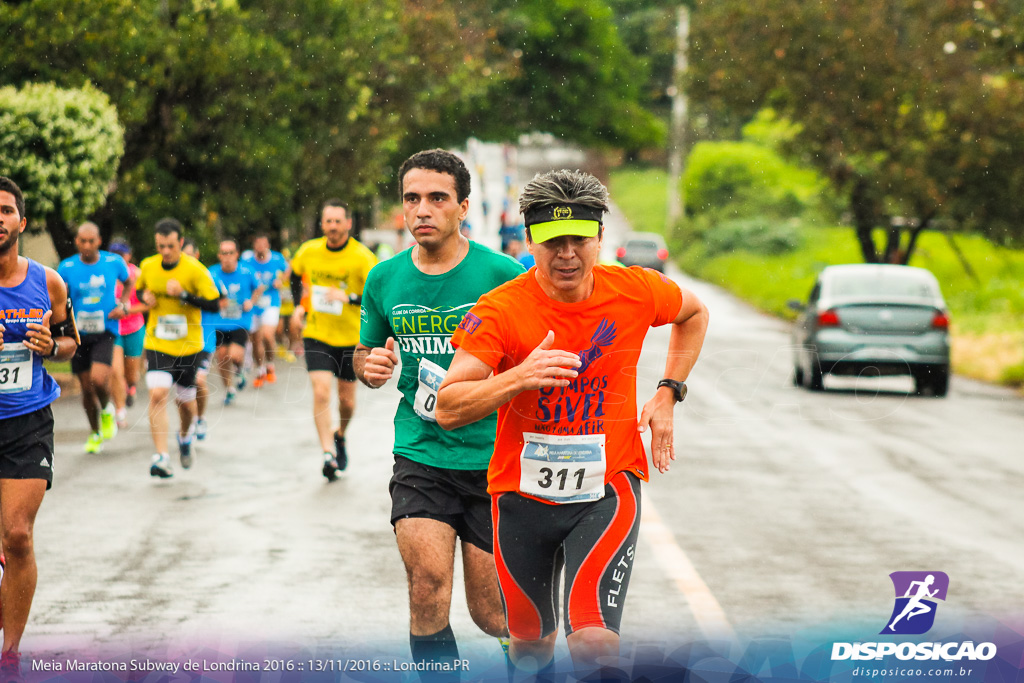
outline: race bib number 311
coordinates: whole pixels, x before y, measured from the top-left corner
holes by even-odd
[[[605,434],[583,435],[550,435],[525,432],[523,436],[524,444],[520,460],[521,470],[520,489],[522,493],[557,503],[589,502],[601,499],[604,495],[606,465]]]

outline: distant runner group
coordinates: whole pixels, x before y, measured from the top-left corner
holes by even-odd
[[[289,261],[259,234],[245,256],[234,238],[219,242],[214,266],[204,267],[178,220],[166,217],[154,226],[155,253],[134,267],[129,246],[119,242],[103,251],[97,226],[85,222],[76,234],[77,255],[63,261],[55,272],[17,254],[17,238],[27,224],[21,191],[10,179],[0,178],[0,522],[7,565],[0,587],[4,644],[0,670],[17,671],[18,648],[36,584],[31,525],[52,477],[53,421],[49,406],[60,392],[41,364],[44,358],[69,359],[80,386],[90,434],[83,448],[94,454],[125,425],[144,363],[152,454],[149,475],[163,480],[173,476],[168,409],[172,396],[179,418],[175,435],[179,466],[188,470],[196,461],[195,441],[205,439],[210,368],[223,381],[225,406],[245,384],[248,365],[255,388],[275,382],[278,335],[302,325],[302,350],[313,391],[313,417],[321,453],[316,465],[329,482],[349,465],[345,433],[355,411],[355,381],[377,389],[396,377],[402,397],[395,416],[391,522],[408,578],[411,652],[417,662],[452,662],[460,656],[449,619],[458,541],[470,615],[481,631],[500,639],[511,670],[541,675],[551,671],[560,610],[577,677],[619,675],[604,658],[617,655],[619,625],[635,554],[640,515],[640,486],[651,470],[640,435],[650,429],[653,467],[664,473],[674,459],[673,408],[687,395],[685,382],[701,350],[709,314],[694,295],[655,271],[598,264],[609,194],[596,178],[580,171],[555,171],[537,176],[524,188],[519,202],[534,268],[471,241],[460,230],[469,208],[470,174],[459,156],[440,149],[412,155],[399,170],[403,221],[415,245],[381,262],[351,235],[351,214],[343,201],[327,200],[319,211],[322,236],[304,243]],[[659,324],[673,326],[664,377],[637,416],[635,369],[646,332]],[[423,666],[423,681],[453,680],[452,671]],[[332,385],[337,386],[338,427],[331,416]],[[565,581],[563,609],[557,609],[561,573]],[[281,304],[295,305],[282,319]]]

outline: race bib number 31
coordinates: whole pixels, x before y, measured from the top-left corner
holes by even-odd
[[[523,434],[524,444],[520,459],[521,471],[520,492],[556,503],[590,502],[601,499],[604,495],[606,465],[605,434],[583,435],[550,435],[528,432]]]
[[[32,386],[32,351],[22,343],[6,343],[0,354],[0,393],[15,393],[29,390]]]
[[[446,370],[425,358],[420,361],[418,372],[418,388],[414,398],[414,411],[421,419],[431,422],[436,422],[435,412],[437,397],[437,392],[446,374]]]

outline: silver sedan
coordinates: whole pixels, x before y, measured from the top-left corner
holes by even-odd
[[[806,305],[791,300],[790,307],[800,312],[793,330],[794,382],[814,390],[824,389],[823,375],[912,375],[917,393],[945,396],[949,386],[949,314],[936,279],[928,270],[906,266],[869,264],[827,266],[817,278]]]

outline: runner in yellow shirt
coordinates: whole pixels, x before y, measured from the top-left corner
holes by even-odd
[[[183,239],[181,223],[171,217],[158,221],[155,230],[155,241],[158,254],[142,260],[136,285],[142,301],[151,307],[144,342],[148,367],[146,382],[149,393],[149,415],[152,439],[156,450],[150,469],[151,476],[165,478],[173,476],[167,446],[169,426],[166,410],[172,384],[181,418],[178,440],[180,461],[183,468],[190,468],[193,460],[190,428],[196,413],[196,377],[204,346],[201,311],[218,312],[220,294],[209,272],[198,260],[182,253]]]
[[[355,376],[352,355],[359,339],[361,297],[368,273],[376,263],[376,258],[368,248],[350,236],[352,222],[346,206],[339,200],[327,200],[321,211],[321,228],[325,237],[309,240],[299,248],[291,264],[292,272],[303,278],[303,302],[308,301],[308,311],[303,304],[296,305],[296,313],[307,316],[304,332],[304,354],[313,390],[314,419],[323,453],[322,474],[331,482],[347,464],[344,435],[355,408]],[[329,413],[332,375],[337,378],[340,420],[340,427],[334,432]]]

